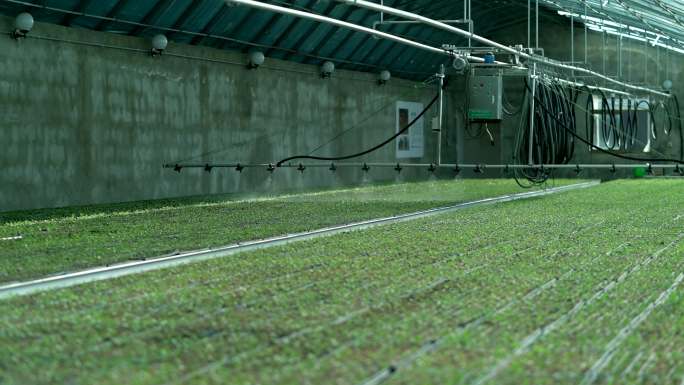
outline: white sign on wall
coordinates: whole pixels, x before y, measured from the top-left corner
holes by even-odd
[[[419,158],[424,156],[424,120],[422,116],[413,126],[403,134],[397,137],[396,142],[396,153],[397,158]],[[404,128],[420,114],[424,108],[423,104],[411,102],[397,102],[396,115],[396,132],[400,131]]]

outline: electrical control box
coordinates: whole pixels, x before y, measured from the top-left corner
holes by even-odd
[[[502,120],[502,99],[503,79],[501,74],[487,75],[477,75],[473,74],[470,79],[468,115],[470,121],[485,122],[498,121]]]

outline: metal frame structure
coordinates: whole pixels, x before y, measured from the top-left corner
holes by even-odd
[[[353,31],[337,28],[324,23],[306,22],[283,15],[251,11],[248,7],[232,8],[219,0],[152,0],[148,1],[116,0],[101,2],[90,0],[52,0],[48,3],[38,0],[0,0],[0,12],[12,16],[23,11],[35,12],[36,20],[131,35],[151,37],[154,33],[167,32],[172,42],[208,45],[213,47],[246,50],[250,47],[261,47],[267,51],[268,56],[310,64],[330,60],[340,64],[340,68],[369,71],[390,70],[399,77],[418,80],[435,72],[445,60],[438,55],[428,55],[415,61],[415,50],[392,40],[364,38]],[[600,18],[602,24],[612,22],[627,24],[626,32],[634,36],[646,34],[649,41],[660,47],[684,48],[684,5],[678,0],[576,0],[569,1],[549,0],[530,0],[506,0],[495,2],[479,1],[475,7],[470,6],[471,0],[463,0],[463,9],[459,9],[461,3],[447,0],[374,0],[386,5],[438,19],[459,20],[478,20],[478,32],[485,36],[497,29],[524,23],[524,14],[528,14],[528,31],[538,31],[539,19],[549,17],[549,13],[539,12],[540,8],[576,13],[578,22],[583,20],[580,16]],[[369,27],[380,18],[387,26],[384,31],[429,45],[455,39],[444,32],[417,27],[416,22],[384,18],[385,14],[346,6],[344,2],[305,0],[270,0],[268,2]],[[332,44],[327,43],[333,36],[337,37]],[[537,10],[532,21],[531,9]]]
[[[484,45],[535,63],[545,66],[562,70],[566,70],[586,75],[612,83],[625,89],[658,95],[664,97],[669,97],[669,94],[649,88],[623,82],[612,78],[601,73],[584,68],[566,64],[538,55],[527,53],[522,50],[506,46],[481,36],[433,19],[414,13],[363,0],[335,0],[341,3],[391,15],[416,22],[461,36],[478,42]],[[324,16],[254,0],[225,0],[227,4],[240,4],[263,10],[299,17],[330,24],[366,33],[405,44],[434,53],[439,53],[452,57],[456,56],[453,51],[430,46],[365,27]],[[482,62],[484,59],[467,54],[468,59],[473,61]]]

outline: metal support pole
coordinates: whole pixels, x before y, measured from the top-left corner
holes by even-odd
[[[467,0],[464,0],[463,3],[463,17],[464,19],[468,19],[467,6]]]
[[[607,76],[606,73],[606,34],[605,29],[602,33],[602,73]],[[604,85],[605,87],[606,83],[604,80]]]
[[[585,0],[584,5],[584,62],[586,66],[588,63],[588,28],[586,20],[587,20],[587,4]]]
[[[539,0],[534,0],[536,1],[535,10],[535,19],[536,37],[535,48],[539,50]]]
[[[440,71],[437,75],[439,82],[439,96],[438,129],[437,136],[438,134],[437,149],[437,160],[436,164],[441,165],[442,136],[444,105],[444,93],[445,71],[445,67],[443,63],[440,67]]]
[[[471,20],[472,20],[472,4],[471,0],[468,0],[468,19]]]
[[[661,84],[660,77],[661,70],[660,59],[660,52],[659,47],[660,46],[656,45],[656,84]]]
[[[536,63],[533,63],[532,84],[532,92],[530,106],[530,117],[529,128],[530,126],[528,149],[528,165],[534,165],[533,156],[533,146],[535,123],[535,109],[536,87],[536,83],[537,79],[536,72]]]
[[[630,38],[629,40],[628,38],[626,43],[627,45],[627,77],[628,81],[631,81],[632,75],[631,77],[632,71],[632,65],[631,67],[632,61],[632,53],[630,48],[631,44]],[[629,29],[629,25],[628,28],[628,33],[631,33]]]
[[[467,20],[469,20],[470,21],[469,28],[470,35],[468,39],[468,48],[472,47],[472,36],[474,32],[474,23],[472,19],[472,5],[471,0],[467,0]]]
[[[644,81],[643,79],[644,84],[647,84],[647,80],[648,76],[647,77],[648,71],[648,56],[649,58],[648,51],[648,39],[646,33],[644,33],[645,38],[644,41]]]
[[[571,55],[571,62],[574,67],[575,63],[575,54],[574,33],[574,16],[575,15],[571,16],[570,29],[570,35]],[[574,78],[575,76],[575,72],[573,68],[572,73],[572,77]]]
[[[618,75],[621,79],[623,77],[623,73],[622,60],[623,56],[622,49],[623,36],[621,34],[618,38]]]
[[[527,48],[531,48],[531,0],[528,0],[527,19]]]

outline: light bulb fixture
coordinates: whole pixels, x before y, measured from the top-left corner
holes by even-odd
[[[384,70],[380,72],[378,82],[379,85],[384,85],[391,79],[391,75],[390,71],[386,70]]]
[[[664,90],[669,91],[672,89],[673,85],[673,81],[668,79],[663,82],[662,87]]]
[[[249,58],[247,66],[248,69],[256,69],[263,65],[265,61],[265,56],[263,52],[259,51],[253,51],[249,54]]]
[[[14,30],[10,34],[12,38],[17,39],[25,38],[29,32],[33,29],[34,23],[34,19],[32,15],[27,12],[23,12],[16,16],[14,26]]]
[[[160,56],[165,51],[168,46],[168,40],[166,36],[162,34],[157,34],[152,38],[151,45],[152,43],[151,54],[153,56]]]
[[[330,61],[325,61],[321,66],[320,71],[321,69],[321,77],[325,79],[331,78],[331,77],[335,70],[335,64]]]

